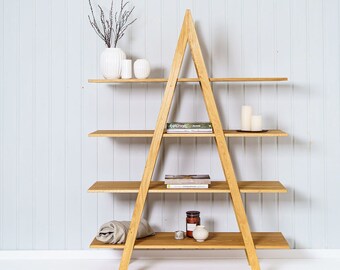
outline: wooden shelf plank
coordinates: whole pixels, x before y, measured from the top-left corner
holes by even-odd
[[[236,232],[211,232],[208,238],[205,242],[199,243],[191,238],[186,238],[182,240],[174,240],[174,232],[160,232],[153,236],[148,237],[141,239],[137,239],[135,244],[134,249],[170,249],[174,250],[179,249],[198,249],[202,250],[207,249],[246,249],[241,235],[241,233]],[[289,245],[281,232],[254,232],[252,235],[256,249],[289,249]],[[90,246],[92,248],[99,248],[120,249],[124,249],[124,244],[105,244],[95,239],[94,239]]]
[[[154,130],[98,130],[91,133],[90,132],[89,137],[104,137],[125,138],[149,138],[153,137]],[[289,135],[281,130],[270,130],[266,132],[261,133],[245,132],[239,132],[235,130],[224,130],[225,137],[285,137]],[[215,133],[164,133],[162,137],[171,137],[175,138],[180,137],[215,137]]]
[[[167,189],[163,181],[151,181],[149,193],[230,193],[230,190],[226,181],[222,180],[220,181],[212,181],[210,187],[206,189]],[[91,192],[116,193],[138,193],[140,184],[140,181],[98,181],[91,186],[88,191]],[[278,181],[239,181],[238,183],[241,193],[286,193],[287,189]]]
[[[267,82],[284,81],[288,81],[288,78],[284,77],[240,77],[238,78],[210,78],[208,79],[212,82]],[[137,79],[131,78],[133,79],[89,79],[88,82],[91,83],[166,83],[168,80],[168,78],[153,78],[141,79]],[[179,77],[178,82],[199,82],[199,78],[180,78]]]

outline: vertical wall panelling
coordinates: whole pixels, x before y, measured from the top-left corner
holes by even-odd
[[[163,72],[162,76],[168,77],[179,33],[177,26],[179,19],[178,13],[179,5],[179,1],[174,1],[162,0],[162,52]],[[174,213],[173,209],[179,209],[180,202],[178,194],[164,194],[163,221],[163,231],[170,231],[179,229],[179,224],[183,229],[184,215],[182,212]],[[178,158],[179,152],[179,139],[173,138],[167,138],[163,143],[164,158],[163,162],[164,170],[164,174],[179,174],[179,162]],[[177,108],[176,103],[179,90],[177,86],[168,120],[172,121]],[[161,85],[160,87],[165,87],[165,85]]]
[[[259,46],[258,50],[259,58],[259,76],[276,76],[275,63],[276,63],[275,40],[275,1],[260,0],[259,3]],[[276,84],[272,83],[264,83],[260,85],[260,110],[257,112],[262,115],[263,123],[263,128],[268,129],[272,129],[277,128],[277,91]],[[260,139],[261,152],[259,157],[261,162],[261,180],[277,179],[277,138],[269,138],[267,139]],[[277,219],[278,215],[277,206],[277,194],[265,194],[261,195],[262,202],[261,200],[262,223],[261,228],[263,231],[278,230],[278,226]]]
[[[82,132],[83,140],[82,150],[83,156],[82,160],[83,164],[82,179],[82,225],[82,244],[81,248],[88,249],[88,244],[93,238],[98,228],[98,198],[101,194],[88,193],[87,190],[98,178],[98,139],[88,137],[88,134],[98,129],[98,89],[98,85],[86,83],[88,78],[100,78],[99,65],[99,51],[97,51],[97,45],[101,42],[90,26],[87,16],[90,13],[88,3],[84,1],[82,7],[84,27],[83,32],[82,43],[84,47],[83,56],[83,82],[84,88],[82,89],[84,97],[83,104],[83,128]],[[109,203],[106,207],[110,207],[110,201]]]
[[[33,180],[32,169],[33,171],[32,146],[33,132],[31,122],[33,115],[33,106],[32,102],[33,92],[33,80],[32,76],[33,64],[33,44],[32,33],[34,30],[34,6],[33,1],[20,1],[20,24],[19,39],[20,49],[19,53],[21,61],[19,78],[20,84],[20,97],[17,101],[19,102],[20,110],[18,123],[21,131],[26,131],[24,132],[19,132],[19,136],[18,140],[20,145],[19,154],[18,187],[18,209],[20,209],[18,216],[18,248],[23,249],[33,249],[33,236],[32,232],[33,228],[33,215],[32,217],[33,201],[32,190]]]
[[[339,87],[340,62],[339,49],[340,45],[339,32],[339,1],[324,1],[323,19],[324,43],[324,64],[325,68],[324,73],[325,90],[324,94],[325,100],[325,116],[324,120],[325,140],[325,165],[326,171],[325,178],[326,182],[325,184],[327,200],[326,213],[326,248],[337,248],[339,244],[340,238],[339,226],[340,222],[337,209],[339,194],[338,196],[339,184],[338,177],[339,173],[340,145],[339,125],[340,121],[339,102],[340,98]]]
[[[308,235],[310,232],[309,224],[310,212],[305,210],[309,208],[309,187],[310,183],[308,178],[309,174],[308,171],[309,167],[308,160],[309,147],[308,136],[309,129],[308,120],[308,105],[309,93],[308,84],[309,72],[307,64],[307,53],[309,49],[307,42],[307,20],[308,12],[307,7],[309,1],[300,1],[298,2],[292,1],[292,45],[293,43],[292,57],[293,61],[291,78],[294,85],[293,101],[293,131],[292,136],[294,136],[293,171],[295,213],[295,217],[294,221],[295,225],[294,235],[295,247],[300,248],[304,248],[309,245]]]
[[[146,54],[145,56],[151,64],[153,70],[152,77],[160,77],[163,75],[161,70],[162,64],[162,39],[159,37],[162,37],[161,13],[162,7],[162,2],[158,0],[150,0],[145,2],[146,3],[145,10],[146,25],[145,29],[146,33],[145,44]],[[147,86],[146,97],[146,109],[145,113],[146,117],[146,129],[154,129],[156,124],[158,114],[154,113],[159,111],[162,99],[162,90],[159,88],[163,85],[155,84],[150,84]],[[151,225],[155,227],[158,231],[162,229],[163,194],[156,194],[149,197],[147,202],[148,206],[148,215],[147,215]],[[163,146],[161,146],[153,176],[155,179],[163,179],[164,175],[161,175],[161,169],[163,161],[162,158],[162,152]]]
[[[244,76],[259,76],[259,49],[260,33],[259,22],[260,18],[259,1],[243,0],[242,30],[243,36],[242,42],[243,56],[243,70]],[[252,138],[248,139],[244,139],[244,144],[245,158],[244,162],[245,166],[241,174],[243,179],[257,180],[261,180],[261,146],[259,138]],[[261,217],[262,213],[261,194],[248,194],[245,201],[247,213],[252,230],[260,231],[262,226]],[[245,84],[244,89],[244,103],[252,106],[253,114],[260,114],[261,112],[260,102],[261,94],[259,85],[255,85]]]
[[[211,18],[211,22],[210,26],[211,30],[211,36],[210,38],[211,46],[209,50],[211,54],[211,77],[220,77],[227,76],[227,61],[228,57],[227,52],[228,45],[227,38],[227,1],[220,0],[222,1],[213,1],[211,4],[211,9],[210,14]],[[227,194],[215,194],[212,196],[211,217],[213,227],[210,227],[211,230],[220,231],[228,231],[227,223],[229,222],[228,210],[229,204]],[[227,130],[228,124],[227,119],[229,106],[228,99],[228,85],[222,84],[213,84],[213,89],[223,127]],[[213,179],[225,180],[215,141],[211,139],[210,148],[210,168],[210,174]],[[212,214],[219,212],[218,216]]]
[[[18,152],[20,149],[18,138],[19,133],[18,128],[18,113],[19,109],[17,100],[20,98],[19,83],[15,76],[20,72],[18,63],[19,61],[19,36],[18,11],[13,15],[11,10],[19,10],[19,1],[7,1],[4,5],[4,25],[5,23],[4,35],[7,39],[4,39],[4,48],[5,52],[4,59],[6,74],[3,79],[4,92],[3,97],[6,101],[3,105],[4,114],[3,133],[3,150],[4,155],[3,168],[3,209],[2,207],[4,221],[2,225],[3,246],[9,249],[14,249],[18,248],[18,239],[17,235],[18,231],[17,215],[18,207],[18,170]],[[11,232],[15,233],[14,237]]]
[[[309,156],[310,160],[309,181],[310,181],[309,188],[310,196],[309,200],[310,204],[309,206],[311,215],[310,220],[310,229],[312,233],[309,236],[311,242],[310,246],[314,248],[325,245],[325,219],[320,217],[325,217],[325,182],[320,180],[324,178],[325,172],[324,161],[324,129],[322,128],[324,119],[324,76],[323,72],[324,68],[323,57],[324,53],[323,40],[323,1],[318,0],[309,2],[308,15],[308,40],[309,48],[307,57],[309,73],[309,140]]]
[[[50,214],[51,218],[50,239],[50,245],[58,249],[62,249],[66,248],[65,244],[66,234],[66,195],[68,192],[66,188],[67,174],[66,170],[68,160],[66,154],[67,147],[66,144],[68,137],[66,123],[66,106],[67,84],[68,70],[66,66],[67,30],[65,34],[65,29],[67,29],[67,11],[67,1],[51,1],[51,18],[52,22],[51,37],[51,100],[51,117],[52,121],[51,154],[52,171],[51,176],[51,205]]]
[[[0,250],[3,246],[3,232],[4,220],[3,216],[4,202],[4,175],[3,171],[4,167],[4,71],[5,69],[4,64],[4,60],[0,65]],[[4,11],[5,4],[2,0],[1,11],[1,16],[2,20],[0,20],[0,35],[2,38],[0,42],[0,52],[3,60],[5,55],[4,50],[4,27],[5,29],[4,20],[4,15],[5,9]]]
[[[176,111],[177,109],[177,117],[176,121],[195,121],[195,93],[196,89],[195,84],[178,85],[178,95]],[[195,170],[195,139],[187,138],[180,139],[179,154],[179,174],[189,174]],[[183,221],[180,220],[179,229],[184,230],[185,212],[189,210],[195,210],[197,207],[197,194],[180,194],[180,216]],[[193,17],[195,17],[196,7],[196,2],[192,0],[186,0],[182,1],[179,1],[179,19],[177,23],[177,26],[180,32],[186,8],[187,9],[191,9]],[[187,46],[187,52],[182,64],[181,76],[196,77],[196,74],[191,56],[189,53],[189,49]]]
[[[243,39],[243,26],[242,22],[243,20],[243,5],[242,1],[234,0],[229,0],[228,2],[226,23],[227,23],[227,77],[238,77],[247,76],[242,69],[244,69],[242,45]],[[229,84],[227,92],[228,94],[228,107],[226,110],[227,113],[228,129],[240,129],[241,111],[241,106],[244,105],[243,84]],[[244,160],[243,138],[231,138],[227,140],[231,156],[237,179],[245,180],[243,174],[240,173],[245,169],[244,163],[245,159]],[[228,231],[239,231],[231,203],[229,203],[228,212]]]
[[[288,188],[289,192],[286,194],[279,194],[279,204],[278,208],[279,214],[279,228],[284,234],[288,240],[291,246],[293,246],[294,240],[294,224],[292,221],[294,217],[294,191],[292,175],[293,156],[293,130],[292,126],[293,116],[292,109],[293,87],[290,79],[290,83],[286,84],[278,84],[277,88],[278,112],[278,128],[286,131],[289,135],[289,137],[281,138],[278,139],[278,179]],[[291,68],[292,64],[291,49],[292,45],[291,32],[293,26],[291,19],[291,2],[282,0],[277,1],[276,14],[276,23],[277,69],[277,74],[284,74],[284,76],[291,78]]]
[[[145,9],[146,3],[143,1],[134,1],[130,4],[136,6],[133,15],[138,20],[131,26],[129,38],[125,38],[127,48],[130,52],[128,58],[132,59],[132,63],[138,59],[147,58],[145,45],[146,43],[146,22]],[[131,84],[129,116],[130,126],[131,129],[136,129],[141,130],[146,129],[146,94],[147,84]],[[130,139],[130,167],[129,172],[131,180],[141,180],[146,160],[146,151],[150,145],[150,140],[142,138]],[[130,214],[132,215],[135,203],[135,197],[133,194],[130,205]],[[121,115],[116,115],[118,119]],[[117,139],[117,144],[120,143]],[[118,156],[121,153],[117,152]]]
[[[116,172],[115,168],[120,168],[125,169],[123,174],[117,174],[117,176],[126,179],[126,175],[128,172],[126,170],[126,162],[123,161],[122,167],[116,165],[117,162],[121,163],[126,155],[126,144],[120,144],[121,150],[120,158],[115,159],[116,149],[113,138],[104,138],[99,140],[98,141],[98,179],[103,180],[108,180],[113,179]],[[119,112],[119,103],[117,103],[115,98],[116,92],[115,86],[108,84],[100,84],[98,87],[98,110],[97,114],[98,120],[98,129],[106,129],[123,128],[123,126],[116,125],[115,120],[115,114],[118,109]],[[103,193],[98,195],[98,226],[113,219],[113,199],[112,194]],[[92,1],[94,6],[94,12],[98,17],[100,13],[95,3],[100,4],[107,16],[109,11],[111,2],[100,0],[102,1]],[[99,59],[102,52],[106,47],[106,45],[94,32],[91,38],[95,38],[98,40],[97,53]],[[122,113],[121,121],[125,121],[124,116],[125,114]],[[123,103],[124,99],[122,98],[119,102]],[[99,68],[99,61],[97,64],[97,68]],[[114,5],[117,7],[117,0]],[[99,71],[99,76],[102,77]]]
[[[228,59],[227,50],[228,46],[227,39],[227,11],[228,5],[227,1],[216,1],[212,3],[210,12],[211,20],[211,45],[210,49],[211,53],[211,77],[221,77],[226,76],[228,67],[227,66],[227,57]],[[227,223],[229,222],[228,211],[229,204],[228,197],[224,194],[214,194],[212,197],[212,208],[211,213],[220,212],[219,216],[217,217],[212,214],[212,218],[213,230],[218,231],[224,231],[228,230]],[[229,106],[228,101],[228,85],[214,84],[213,89],[216,103],[218,107],[220,116],[224,129],[228,129],[228,124],[227,119]],[[212,139],[211,148],[211,159],[210,163],[211,167],[210,174],[213,179],[225,179],[217,150],[215,141]]]
[[[202,51],[209,76],[211,73],[211,38],[212,34],[211,23],[211,13],[212,3],[209,1],[199,0],[201,1],[196,1],[195,24],[198,34]],[[212,139],[202,138],[195,138],[195,172],[202,174],[211,174],[211,168],[212,148],[211,150]],[[212,194],[197,194],[197,208],[201,213],[201,218],[202,224],[206,226],[208,230],[213,230],[213,219],[216,219],[216,216],[212,216]],[[196,85],[197,90],[195,92],[195,121],[208,121],[208,116],[200,87]]]
[[[81,32],[82,14],[81,9],[83,0],[68,1],[68,14],[67,61],[68,69],[67,80],[67,95],[65,107],[67,106],[66,113],[66,129],[67,133],[66,148],[67,173],[66,180],[66,201],[67,205],[66,214],[66,218],[67,222],[66,227],[66,247],[69,249],[74,249],[81,244],[81,232],[77,231],[81,224],[81,218],[79,214],[81,211],[81,179],[82,175],[81,170],[81,162],[82,158],[81,145],[81,138],[83,135],[81,131],[81,105],[82,79],[81,74],[82,70],[81,63]],[[73,13],[77,10],[79,12]]]
[[[51,121],[50,117],[51,71],[51,55],[51,22],[51,1],[36,0],[36,5],[36,57],[35,88],[36,105],[35,112],[35,148],[36,157],[35,172],[35,205],[34,242],[36,249],[43,249],[54,248],[49,245],[50,229],[50,201],[51,197],[50,170],[51,160],[50,151]]]
[[[136,139],[88,138],[87,134],[98,129],[154,129],[165,84],[88,84],[87,78],[100,78],[99,57],[105,46],[90,26],[87,16],[90,12],[87,0],[3,0],[0,5],[0,55],[0,185],[0,249],[86,249],[100,226],[109,219],[126,220],[131,218],[136,195],[88,194],[87,189],[97,180],[141,180],[151,139]],[[240,111],[243,104],[253,105],[254,113],[263,114],[263,128],[278,128],[287,132],[290,137],[257,139],[231,138],[228,143],[238,180],[280,180],[289,190],[288,194],[243,195],[253,230],[282,231],[294,248],[339,248],[338,187],[338,165],[340,158],[340,105],[339,0],[288,1],[250,0],[183,1],[133,0],[129,5],[136,6],[133,16],[138,19],[128,30],[118,46],[122,48],[130,59],[146,58],[151,62],[152,77],[168,77],[184,14],[187,7],[192,10],[209,74],[214,77],[271,76],[287,76],[290,82],[274,83],[214,83],[213,87],[224,128],[240,129]],[[172,231],[185,228],[185,211],[195,209],[202,211],[202,222],[214,231],[238,231],[230,200],[225,195],[191,194],[168,194],[164,195],[151,195],[148,199],[144,215],[157,230]],[[212,139],[168,138],[163,143],[153,179],[162,179],[164,174],[207,173],[219,181],[224,178],[216,147]],[[179,84],[168,121],[203,121],[208,119],[198,83]],[[197,76],[190,56],[186,54],[181,77]],[[110,9],[110,0],[91,0],[98,16],[97,4],[101,4],[107,13]],[[114,0],[115,6],[119,6],[121,0]]]

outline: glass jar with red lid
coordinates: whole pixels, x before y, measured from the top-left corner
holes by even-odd
[[[193,232],[197,225],[200,225],[200,212],[198,211],[187,211],[186,214],[187,215],[186,220],[186,236],[192,238],[193,236]]]

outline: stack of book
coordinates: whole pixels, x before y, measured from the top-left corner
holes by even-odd
[[[194,189],[203,188],[208,188],[211,182],[210,180],[210,176],[208,175],[200,174],[202,175],[165,175],[165,183],[168,189],[169,188],[185,188],[190,189],[190,188]]]
[[[172,123],[167,123],[167,133],[212,133],[212,124],[209,122],[170,122]]]

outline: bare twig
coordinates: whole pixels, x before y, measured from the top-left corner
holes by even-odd
[[[119,40],[124,36],[125,32],[130,25],[134,23],[138,19],[135,19],[129,22],[129,18],[135,8],[133,6],[131,10],[126,10],[127,6],[128,6],[129,2],[124,2],[124,0],[121,0],[119,12],[115,12],[113,17],[113,0],[111,2],[111,6],[108,19],[105,18],[105,14],[102,7],[98,4],[98,8],[100,12],[100,20],[101,28],[99,25],[95,17],[92,5],[91,0],[89,0],[90,9],[92,17],[88,14],[89,21],[92,27],[96,33],[105,43],[108,48],[112,47],[110,46],[116,47]],[[111,39],[113,35],[113,40]]]

